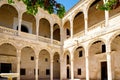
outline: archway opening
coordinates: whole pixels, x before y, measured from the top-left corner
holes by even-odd
[[[6,27],[12,29],[13,29],[13,27],[14,19],[18,17],[18,13],[17,10],[11,5],[5,4],[1,6],[0,9],[0,26]]]
[[[86,72],[85,63],[85,52],[83,47],[82,46],[78,46],[80,47],[77,47],[74,53],[74,77],[80,79],[82,79],[86,78],[85,70]]]
[[[22,18],[22,20],[21,31],[26,32],[27,32],[28,29],[28,32],[32,34],[36,34],[36,20],[34,16],[30,14],[29,14],[26,12],[24,12]]]
[[[50,53],[46,50],[44,49],[40,51],[39,56],[39,79],[51,80],[50,79],[50,70],[51,72],[50,67]]]
[[[5,44],[0,45],[0,73],[16,73],[17,71],[17,60],[16,62],[17,58],[17,54],[16,49],[13,45],[8,43],[3,43]]]
[[[73,23],[73,33],[74,35],[82,31],[84,31],[84,16],[83,12],[79,12],[79,14],[78,12],[74,18]]]
[[[60,79],[60,57],[58,53],[57,52],[54,54],[54,58],[53,61],[54,59],[53,64],[53,78],[56,79]]]
[[[120,72],[119,68],[120,70],[120,61],[119,63],[120,57],[120,34],[116,35],[116,37],[112,40],[111,45],[111,54],[110,52],[111,60],[111,64],[114,65],[110,67],[112,67],[112,73],[114,73],[114,75],[112,75],[114,80],[120,79],[119,72]]]
[[[63,59],[64,61],[63,62],[64,66],[61,67],[65,70],[62,70],[62,73],[64,73],[64,78],[66,79],[70,79],[71,78],[71,74],[70,65],[71,67],[70,58],[70,52],[68,51],[67,50],[64,54]]]
[[[106,46],[104,42],[100,40],[96,40],[98,41],[94,41],[89,48],[89,64],[90,78],[93,79],[102,79],[103,80],[103,78],[106,79],[106,76],[100,76],[103,75],[103,67],[105,71],[106,69],[105,70],[106,66],[103,64],[102,63],[103,61],[107,61],[106,50]],[[108,73],[106,71],[104,72]]]
[[[53,39],[60,41],[61,37],[60,39],[60,28],[58,24],[54,24],[53,29]]]
[[[36,66],[35,61],[36,57],[35,59],[35,53],[33,49],[31,47],[28,46],[24,47],[21,51],[21,57],[20,70],[20,76],[21,80],[35,80],[35,64]]]
[[[51,36],[50,24],[48,20],[44,18],[42,18],[41,20],[40,18],[39,25],[40,25],[39,28],[39,35],[47,38],[50,38]]]
[[[71,34],[70,31],[70,21],[67,21],[64,25],[63,29],[64,27],[64,37],[62,38],[66,39],[69,38]]]
[[[99,9],[96,9],[96,7],[99,3],[99,5],[103,5],[103,0],[92,0],[94,1],[90,6],[88,12],[88,26],[89,28],[98,23],[100,23],[100,22],[105,20],[105,16],[104,18],[105,15],[105,12]]]

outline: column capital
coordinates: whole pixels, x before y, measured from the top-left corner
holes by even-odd
[[[53,63],[55,61],[52,59],[50,59],[50,62]]]

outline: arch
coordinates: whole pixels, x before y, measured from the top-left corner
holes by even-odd
[[[17,60],[16,62],[17,58],[17,49],[14,47],[15,46],[9,43],[4,43],[0,45],[0,63],[1,67],[0,65],[1,71],[0,69],[1,73],[9,73],[13,72],[16,73],[17,71]],[[2,68],[2,66],[3,66],[3,67]]]
[[[106,79],[108,77],[106,76],[103,77],[102,74],[103,76],[102,68],[103,70],[102,65],[103,67],[102,62],[105,62],[106,64],[107,60],[106,62],[107,58],[106,47],[107,43],[104,42],[107,42],[103,39],[97,39],[93,40],[89,45],[88,52],[89,59],[89,63],[92,63],[90,64],[89,64],[90,74],[91,72],[90,77],[92,79],[98,79],[98,77],[94,75],[102,76],[99,78],[103,79],[102,78]],[[106,69],[107,71],[107,65],[105,65],[105,71],[104,69],[105,72],[104,71],[105,75],[107,75],[106,72],[107,73]],[[101,71],[100,69],[101,67]]]
[[[36,19],[34,15],[29,14],[26,12],[24,12],[22,16],[22,25],[26,26],[28,29],[29,33],[34,34],[36,34]],[[21,29],[22,31],[22,26]]]
[[[53,63],[54,61],[53,66],[53,78],[56,79],[60,79],[60,56],[58,52],[55,52],[53,58]]]
[[[110,38],[109,41],[110,45],[115,38],[116,37],[120,34],[120,31],[115,32]]]
[[[93,42],[91,46],[89,48],[89,53],[90,57],[92,55],[103,53],[106,53],[106,45],[103,41],[99,40],[98,40],[94,42]]]
[[[50,56],[50,51],[47,49],[41,49],[40,52],[43,51],[45,51],[49,53]]]
[[[51,49],[49,48],[43,47],[41,48],[40,48],[39,52],[42,52],[40,51],[45,50],[51,55],[50,52],[51,54]]]
[[[84,31],[84,16],[83,12],[80,12],[76,14],[73,21],[73,34],[80,33],[78,32]]]
[[[66,39],[70,37],[71,33],[68,34],[67,31],[69,30],[70,32],[70,21],[66,21],[64,25],[63,26],[64,35],[65,37],[64,38]]]
[[[65,50],[63,53],[64,57],[66,54],[70,54],[70,51],[69,50]]]
[[[97,23],[101,22],[101,21],[105,20],[105,16],[104,18],[105,12],[104,11],[97,9],[96,8],[97,4],[103,5],[101,4],[103,4],[103,0],[95,0],[89,5],[88,14],[88,28],[89,28],[96,24]]]
[[[16,41],[8,40],[1,40],[0,42],[0,46],[1,45],[5,43],[8,43],[12,45],[17,49],[18,48],[15,42]]]
[[[1,48],[1,46],[6,47],[4,48],[5,50],[3,51],[8,51],[10,53],[9,51],[13,49],[13,52],[16,52],[17,50],[15,46],[10,43],[2,43],[0,46]],[[4,46],[10,46],[6,48],[7,47]],[[12,47],[12,48],[11,49],[11,47]],[[1,51],[1,53],[2,53],[2,52]]]
[[[21,64],[20,65],[22,70],[26,71],[25,72],[24,74],[26,75],[22,76],[21,74],[20,78],[23,79],[27,79],[25,80],[30,79],[34,79],[35,77],[34,73],[35,67],[35,60],[36,58],[34,49],[30,46],[26,46],[22,48],[21,51]],[[30,70],[31,72],[29,72]],[[31,70],[32,70],[33,71],[31,71]],[[28,76],[29,76],[29,77],[28,78]]]
[[[105,43],[106,45],[106,40],[101,38],[96,38],[98,39],[95,39],[89,42],[88,45],[88,50],[92,44],[97,41],[101,41]]]
[[[0,8],[0,25],[5,27],[13,29],[14,20],[17,16],[18,18],[18,12],[14,6],[7,4],[3,4]]]
[[[54,23],[53,30],[53,39],[60,41],[61,40],[60,31],[60,26],[56,23],[55,25]]]
[[[50,66],[51,58],[50,54],[46,49],[42,49],[39,53],[39,77],[44,79],[47,80],[45,79],[50,79]]]
[[[88,11],[90,7],[95,0],[90,0],[89,3],[86,8],[87,8]]]
[[[84,79],[86,76],[84,72],[85,70],[86,72],[85,65],[85,49],[81,46],[79,46],[75,49],[73,58],[74,60],[73,59],[74,63],[73,61],[74,65],[74,77],[80,78],[81,75]],[[80,72],[80,73],[79,74],[79,72]]]
[[[120,60],[120,31],[115,32],[114,34],[113,33],[109,40],[108,40],[110,44],[110,49],[111,49],[110,54],[111,55],[111,64],[115,64],[115,66],[112,67],[114,70],[111,71],[114,73],[114,76],[117,76],[114,79],[119,79],[120,77],[118,76],[118,73],[116,73],[120,71],[119,68],[120,68],[120,65],[119,64],[120,64],[119,60]],[[116,71],[118,71],[116,72]]]
[[[39,29],[39,35],[44,37],[49,38],[51,37],[51,26],[49,22],[46,18],[41,18],[39,22],[39,26],[40,24]]]
[[[66,22],[70,22],[70,20],[69,19],[65,19],[62,24],[63,26],[62,27],[64,27],[65,23],[66,25]]]
[[[16,5],[11,5],[7,3],[9,2],[6,2],[2,1],[4,2],[1,1],[2,5],[1,3],[0,6],[1,7],[4,5],[9,5],[15,8],[18,14],[19,11],[19,8],[18,7],[20,6]]]
[[[78,9],[75,13],[75,14],[72,15],[73,19],[73,21],[78,14],[79,16],[79,13],[83,13],[83,10],[81,8],[79,11]]]
[[[34,52],[34,54],[36,49],[35,46],[28,44],[24,44],[26,45],[21,46],[21,51],[22,49],[27,47],[32,49]]]

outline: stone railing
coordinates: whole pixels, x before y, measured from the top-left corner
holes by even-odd
[[[72,36],[78,38],[82,36],[84,36],[84,31],[81,31]]]
[[[20,32],[20,36],[24,38],[29,39],[36,40],[36,38],[37,40],[36,35],[28,33],[22,32]]]
[[[61,42],[56,40],[53,40],[53,44],[57,45],[61,45]]]
[[[47,38],[42,36],[38,36],[38,40],[43,42],[50,43],[51,43],[51,39],[49,38]]]
[[[88,32],[92,30],[94,30],[99,27],[100,28],[105,27],[105,21],[102,21],[94,25],[89,28],[88,27]]]
[[[39,39],[37,40],[43,42],[48,43],[52,43],[51,39],[49,38],[44,37],[42,36],[38,36],[38,39],[36,35],[28,33],[22,32],[21,31],[19,36],[18,33],[18,32],[19,31],[8,28],[0,26],[0,33],[9,35],[13,36],[17,36],[23,38],[32,40],[36,40]],[[54,46],[55,45],[59,45],[60,46],[61,45],[60,41],[54,40],[53,41]]]
[[[0,26],[0,33],[9,34],[10,35],[14,35],[14,36],[18,35],[18,31],[8,28]]]

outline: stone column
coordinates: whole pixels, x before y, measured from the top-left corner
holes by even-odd
[[[35,71],[35,80],[38,80],[38,65],[39,57],[38,59],[39,55],[37,55],[36,57],[35,64],[36,62],[35,66],[36,64],[35,68],[36,66]]]
[[[22,18],[22,14],[21,11],[18,15],[18,35],[20,35],[21,29]]]
[[[109,11],[105,10],[105,27],[108,27],[109,25]],[[103,0],[104,3],[108,2],[108,0]]]
[[[71,38],[73,38],[73,20],[74,19],[70,18],[70,30]]]
[[[106,45],[106,49],[107,59],[107,70],[108,76],[108,80],[112,80],[112,75],[111,62],[111,53],[110,55],[111,50],[110,43]]]
[[[17,51],[17,73],[19,73],[19,77],[18,75],[17,80],[20,80],[20,67],[21,55],[21,50],[19,48]]]
[[[87,34],[88,30],[88,11],[86,11],[88,10],[84,11],[84,18],[85,30],[85,34]]]
[[[37,18],[37,15],[36,17],[36,39],[38,39],[39,33],[39,20],[41,19]]]
[[[74,80],[74,68],[73,65],[74,67],[74,62],[72,61],[74,61],[72,57],[71,62],[71,80]]]
[[[51,27],[51,43],[53,43],[53,25],[49,26]]]
[[[53,80],[53,59],[51,59],[50,70],[50,80]]]
[[[86,67],[86,80],[89,80],[89,59],[88,52],[88,48],[85,48],[85,55]]]

